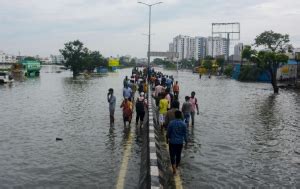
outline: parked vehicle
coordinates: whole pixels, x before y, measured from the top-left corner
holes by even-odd
[[[12,83],[13,82],[13,78],[9,74],[8,72],[0,72],[0,84],[8,83]]]

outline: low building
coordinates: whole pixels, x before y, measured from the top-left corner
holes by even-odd
[[[64,63],[64,59],[63,55],[50,55],[50,60],[48,61],[52,64],[63,64]]]
[[[5,52],[0,51],[0,63],[12,64],[17,62],[16,56],[4,53]]]
[[[0,63],[5,63],[5,53],[1,51],[0,52]]]

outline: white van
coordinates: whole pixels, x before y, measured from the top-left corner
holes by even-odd
[[[7,73],[9,72],[0,72],[0,84],[3,83],[12,83],[13,82],[13,78]]]

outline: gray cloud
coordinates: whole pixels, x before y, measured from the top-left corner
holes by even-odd
[[[145,57],[147,48],[147,38],[141,33],[147,33],[148,15],[148,11],[147,7],[137,3],[135,0],[54,0],[50,1],[42,0],[0,0],[0,45],[0,49],[12,53],[16,53],[20,51],[25,54],[35,55],[38,54],[46,56],[52,53],[58,53],[58,49],[63,47],[63,44],[69,40],[81,39],[90,49],[96,49],[101,51],[105,56],[129,54],[141,57]],[[273,30],[278,32],[290,34],[292,42],[296,46],[300,46],[299,36],[300,28],[298,24],[300,1],[296,0],[254,0],[250,1],[230,0],[203,0],[199,1],[191,0],[164,0],[163,4],[153,8],[153,17],[152,28],[154,34],[152,40],[153,49],[158,50],[167,50],[168,44],[175,35],[182,34],[194,36],[206,36],[210,35],[212,22],[228,22],[237,21],[241,23],[241,41],[248,43],[252,43],[255,36],[266,30]],[[150,3],[155,1],[148,0]]]

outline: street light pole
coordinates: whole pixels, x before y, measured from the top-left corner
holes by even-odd
[[[151,42],[151,10],[152,6],[159,4],[163,3],[162,2],[152,3],[154,4],[149,4],[141,2],[139,2],[137,3],[143,4],[149,7],[149,27],[148,42],[148,54],[147,52],[148,60],[148,71],[147,69],[148,76],[148,80],[150,77],[150,58]]]
[[[148,75],[148,81],[150,78],[150,54],[151,44],[150,46],[151,42],[151,10],[152,6],[149,6],[149,28],[148,43],[148,54],[147,52],[148,58],[148,67],[147,71]]]

